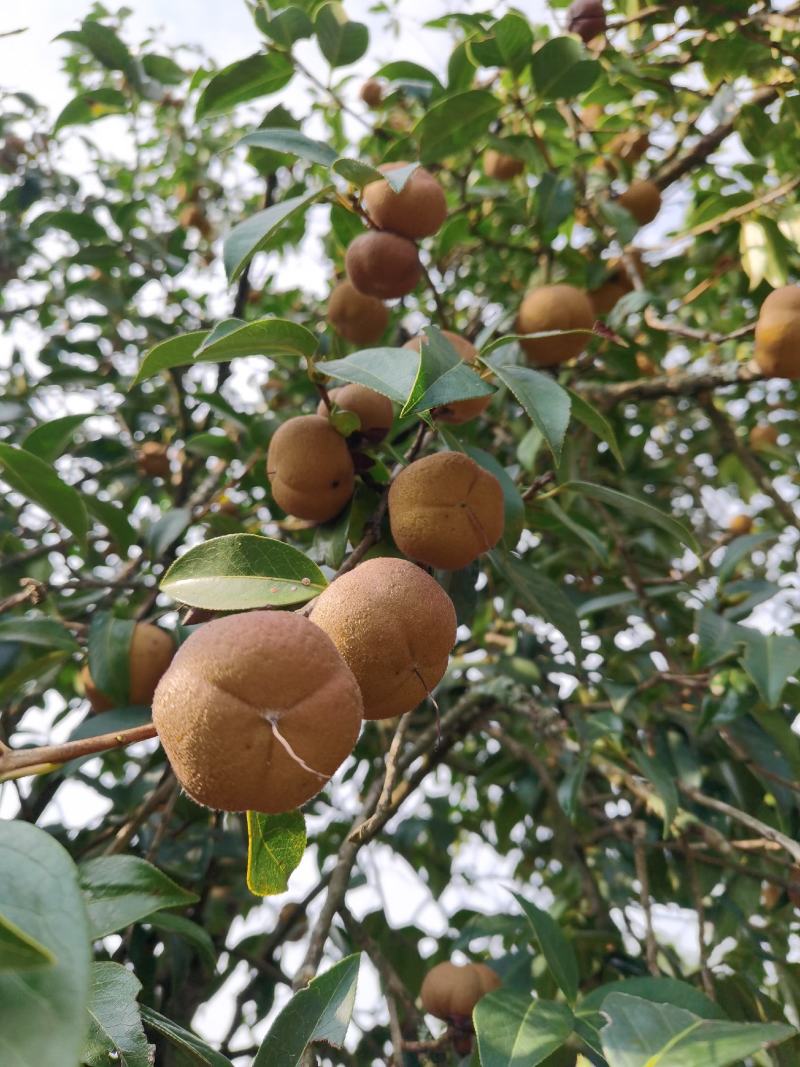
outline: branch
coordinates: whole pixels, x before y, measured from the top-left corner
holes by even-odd
[[[109,733],[53,746],[45,746],[27,749],[6,749],[0,753],[0,782],[33,774],[46,773],[73,759],[119,748],[155,737],[156,730],[152,722],[145,725],[114,733]]]
[[[792,858],[795,864],[800,864],[800,844],[774,828],[751,815],[715,798],[707,796],[695,788],[687,786],[678,781],[678,787],[684,795],[702,806],[718,812],[758,833],[766,840],[777,844],[785,850]]]
[[[749,364],[731,363],[703,372],[688,372],[664,375],[605,385],[589,385],[580,392],[589,400],[611,405],[631,400],[657,399],[663,397],[694,396],[708,391],[740,384],[748,384],[764,380],[764,376]]]

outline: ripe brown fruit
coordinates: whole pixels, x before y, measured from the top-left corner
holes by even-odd
[[[392,403],[388,398],[364,386],[356,384],[349,384],[330,391],[328,395],[336,408],[356,414],[360,421],[359,434],[368,441],[376,443],[384,439],[392,425],[394,414]],[[324,401],[320,401],[316,414],[327,419],[328,411]]]
[[[418,706],[440,681],[446,670],[450,652],[456,640],[456,613],[450,598],[436,581],[423,570],[406,560],[383,557],[366,561],[335,580],[316,600],[310,619],[327,633],[354,674],[361,690],[365,719],[384,719],[400,715]]]
[[[368,346],[375,344],[385,332],[389,319],[389,311],[380,300],[359,292],[348,280],[343,280],[334,287],[328,301],[327,320],[340,336],[353,344]]]
[[[184,642],[157,688],[153,704],[153,722],[176,777],[189,796],[200,804],[226,811],[286,812],[298,807],[316,795],[354,748],[362,720],[362,700],[355,679],[328,636],[304,617],[293,612],[255,611],[219,618],[201,626]]]
[[[732,517],[728,525],[728,531],[735,536],[741,536],[751,533],[753,526],[753,521],[752,517],[746,514],[739,514]]]
[[[515,157],[500,152],[490,148],[485,151],[483,158],[484,171],[487,177],[502,181],[510,180],[524,172],[525,166],[524,161]]]
[[[599,317],[610,313],[622,297],[633,291],[634,284],[622,260],[616,260],[609,264],[610,272],[606,279],[597,289],[589,291],[588,296],[593,306],[595,315]],[[642,254],[634,249],[632,253],[640,275],[643,269]]]
[[[490,395],[451,402],[450,404],[434,409],[432,413],[438,421],[458,425],[468,422],[485,411],[491,402],[492,395]],[[453,347],[461,359],[468,364],[474,364],[477,358],[478,351],[468,340],[448,330],[442,330],[442,334]],[[407,341],[404,347],[419,352],[423,341],[423,336],[419,335]]]
[[[661,192],[656,184],[647,180],[635,180],[617,199],[617,203],[626,209],[641,227],[653,221],[659,213],[661,206]]]
[[[647,133],[635,130],[630,130],[618,134],[610,141],[605,150],[606,154],[617,157],[630,164],[636,163],[646,152],[649,146],[649,137]]]
[[[371,78],[365,81],[362,85],[359,92],[360,99],[370,108],[375,108],[379,107],[383,100],[383,86],[381,82],[375,79]]]
[[[174,642],[169,633],[154,624],[146,623],[137,623],[133,631],[129,652],[129,689],[128,704],[150,706],[157,684],[171,663],[176,651]],[[96,687],[91,676],[88,665],[84,665],[80,675],[85,695],[89,700],[94,713],[106,712],[115,706],[114,701]]]
[[[411,463],[394,480],[389,490],[388,507],[392,535],[398,548],[408,557],[437,568],[452,570],[461,569],[490,549],[499,541],[504,529],[504,506],[502,489],[498,480],[469,457],[459,452],[440,452]]]
[[[316,415],[292,417],[280,426],[270,441],[267,457],[267,473],[275,500],[286,512],[299,518],[325,522],[338,514],[353,494],[355,477],[353,462],[345,440],[330,424],[327,420]]]
[[[358,236],[350,243],[345,258],[345,265],[350,282],[360,293],[384,300],[397,298],[407,295],[418,285],[423,273],[416,246],[412,241],[392,233],[373,230]]]
[[[138,471],[146,476],[167,478],[170,474],[170,462],[166,445],[153,441],[142,443],[136,454]]]
[[[774,290],[761,305],[755,333],[755,359],[762,373],[768,376],[791,379],[800,378],[800,285],[787,285]]]
[[[451,1021],[471,1017],[474,1007],[483,996],[499,988],[502,982],[498,974],[486,964],[472,963],[461,965],[445,962],[433,967],[423,979],[420,996],[424,1011],[446,1021]]]
[[[520,307],[516,324],[516,332],[522,334],[560,330],[591,329],[595,320],[595,313],[589,296],[583,291],[565,283],[540,287],[528,293]],[[529,361],[537,366],[544,367],[561,364],[579,355],[586,346],[588,338],[580,333],[561,336],[523,340],[520,344]]]
[[[601,34],[605,33],[607,26],[605,13],[602,0],[574,0],[567,12],[569,31],[578,35],[584,43],[588,43]]]
[[[436,233],[446,219],[447,207],[444,192],[436,179],[424,168],[418,167],[411,175],[400,192],[395,192],[385,179],[369,183],[363,190],[363,201],[369,217],[378,228],[415,241]],[[406,162],[395,162],[382,165],[378,168],[383,174],[410,165]]]
[[[773,447],[777,445],[779,434],[778,428],[771,424],[761,424],[752,428],[749,434],[749,444],[751,448],[756,451],[766,448]]]

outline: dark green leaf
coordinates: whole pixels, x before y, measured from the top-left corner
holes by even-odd
[[[62,481],[51,465],[24,449],[0,442],[0,477],[9,484],[11,488],[42,508],[73,533],[80,546],[84,548],[89,524],[88,514],[82,498],[76,489]]]
[[[517,74],[521,71],[529,59],[533,45],[533,35],[527,20],[516,12],[509,12],[495,23],[493,31],[499,52],[506,66]]]
[[[77,651],[78,645],[74,636],[64,625],[56,620],[40,616],[17,616],[0,619],[0,642],[11,641],[70,652]]]
[[[108,1067],[112,1063],[121,1067],[152,1067],[151,1051],[144,1033],[137,998],[142,985],[129,969],[113,962],[98,962],[93,964],[91,997],[89,1005],[89,1032],[80,1062],[91,1067]]]
[[[579,1015],[591,1010],[599,1012],[605,1000],[610,994],[622,992],[654,1002],[669,1004],[686,1009],[703,1018],[712,1019],[725,1019],[725,1014],[719,1006],[701,991],[688,983],[669,978],[647,976],[608,983],[593,990],[580,1000]]]
[[[693,533],[671,516],[666,514],[647,502],[634,498],[613,489],[580,481],[574,481],[563,484],[562,489],[575,491],[639,518],[650,524],[662,528],[698,555],[700,551],[696,538]]]
[[[236,105],[276,92],[288,84],[295,71],[289,59],[278,51],[255,54],[231,64],[213,76],[203,90],[198,101],[195,114],[196,120],[232,109]]]
[[[567,1006],[555,1002],[532,999],[528,994],[511,990],[499,990],[481,998],[474,1010],[474,1017],[481,1067],[535,1067],[564,1045],[572,1032],[574,1024],[572,1012]]]
[[[125,45],[118,36],[113,29],[95,20],[85,19],[82,24],[80,35],[92,53],[102,65],[111,70],[121,71],[130,75],[134,65],[133,58]]]
[[[509,583],[513,591],[517,593],[526,607],[549,622],[561,632],[576,658],[576,663],[580,664],[582,654],[581,631],[580,624],[575,608],[559,586],[535,569],[532,563],[511,555],[494,551],[489,554],[492,564]]]
[[[267,149],[296,156],[310,162],[330,166],[337,160],[337,152],[328,145],[310,138],[298,130],[287,128],[266,128],[253,131],[240,139],[239,144],[262,149]]]
[[[572,390],[567,390],[571,400],[571,413],[573,417],[584,424],[594,434],[608,445],[611,452],[620,467],[624,470],[625,464],[613,428],[605,417],[577,393]]]
[[[43,423],[32,430],[23,440],[22,447],[46,462],[51,463],[56,459],[66,450],[72,439],[75,429],[84,423],[88,416],[84,414],[66,416]]]
[[[573,1005],[577,996],[579,979],[577,962],[573,948],[554,919],[547,913],[527,901],[521,896],[514,894],[530,924],[552,975],[569,1002]]]
[[[250,892],[257,896],[269,896],[285,892],[288,887],[288,878],[302,860],[306,845],[306,828],[302,811],[296,810],[285,814],[271,815],[254,812],[247,812],[248,841],[247,884]]]
[[[410,394],[401,412],[401,417],[428,411],[434,408],[446,406],[459,400],[492,395],[494,390],[475,373],[460,357],[454,348],[436,327],[429,325],[424,330],[416,378]]]
[[[321,362],[317,365],[319,370],[337,379],[363,385],[387,397],[402,406],[408,397],[416,379],[420,358],[418,354],[409,349],[382,347],[362,350],[340,359]]]
[[[441,162],[447,157],[472,146],[476,141],[485,136],[491,123],[497,116],[500,106],[499,99],[485,90],[469,90],[445,97],[429,108],[414,130],[420,142],[420,158],[422,162]]]
[[[369,32],[366,25],[348,20],[343,4],[336,2],[329,2],[320,7],[315,16],[314,29],[321,52],[333,68],[344,66],[355,62],[365,54],[369,43]]]
[[[88,649],[89,672],[96,687],[118,705],[128,704],[130,681],[130,651],[135,622],[128,619],[118,619],[108,612],[98,612],[92,617],[89,630]]]
[[[6,972],[21,973],[51,967],[57,962],[54,953],[34,937],[27,933],[6,916],[0,913],[0,975]]]
[[[62,109],[55,122],[53,130],[54,133],[67,126],[89,124],[109,115],[124,113],[128,108],[128,103],[124,95],[117,90],[100,88],[94,91],[80,94],[72,100]]]
[[[110,501],[103,501],[94,496],[85,496],[84,501],[89,513],[108,530],[110,537],[124,553],[136,543],[138,536],[137,531],[132,527],[124,507],[118,507]]]
[[[663,808],[661,813],[663,820],[663,835],[666,839],[679,807],[679,800],[677,788],[668,768],[643,752],[634,752],[633,757],[641,772],[653,785]]]
[[[497,358],[493,360],[484,360],[500,381],[508,387],[541,432],[556,461],[559,460],[570,417],[571,403],[569,394],[549,376],[530,368],[503,363]]]
[[[159,343],[147,352],[136,376],[132,384],[135,385],[161,371],[174,367],[188,365],[193,363],[193,357],[200,345],[209,335],[209,330],[191,332],[173,337]]]
[[[234,227],[225,240],[223,253],[226,272],[230,281],[235,281],[256,253],[268,247],[276,231],[291,217],[306,210],[311,204],[327,196],[332,190],[333,186],[327,186],[316,191],[282,201],[246,219]]]
[[[197,901],[196,894],[186,891],[150,863],[137,857],[117,855],[102,857],[85,862],[80,867],[80,880],[89,916],[92,939],[102,938],[165,908],[186,906]]]
[[[532,61],[533,80],[537,91],[544,100],[574,99],[593,85],[600,73],[600,64],[595,60],[589,58],[584,47],[574,37],[557,37],[548,41],[534,53]]]
[[[738,634],[745,639],[745,651],[741,663],[756,685],[762,697],[769,707],[776,707],[779,703],[787,680],[800,669],[800,641],[793,637],[768,634],[746,627],[739,627]]]
[[[188,1065],[200,1067],[233,1067],[231,1061],[215,1050],[200,1038],[162,1015],[153,1009],[143,1005],[141,1009],[141,1017],[146,1027],[165,1038],[177,1051],[181,1067]]]

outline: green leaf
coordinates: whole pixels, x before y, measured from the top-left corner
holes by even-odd
[[[49,230],[56,229],[62,230],[78,242],[104,243],[108,240],[105,228],[93,218],[92,214],[60,210],[62,211],[45,212],[37,217],[31,224],[32,230],[37,233],[44,233]],[[85,414],[78,416],[65,416],[64,419],[78,419],[81,423],[89,416]],[[63,420],[53,420],[58,423]]]
[[[633,753],[633,757],[642,774],[650,781],[655,788],[663,809],[661,813],[663,820],[663,837],[667,839],[671,827],[679,808],[679,800],[677,788],[668,768],[643,752],[640,751]]]
[[[75,429],[84,423],[88,416],[86,413],[66,416],[46,422],[36,427],[23,439],[22,446],[25,450],[37,456],[47,463],[51,463],[61,455],[66,450],[72,439]]]
[[[546,912],[533,905],[518,894],[514,895],[525,914],[532,928],[550,971],[559,987],[566,997],[570,1004],[574,1004],[577,995],[579,978],[577,961],[571,944],[566,938],[557,922]]]
[[[257,896],[269,896],[285,892],[288,887],[288,878],[302,860],[306,845],[306,830],[304,817],[301,811],[295,810],[285,814],[271,815],[247,811],[248,842],[247,885],[250,892]]]
[[[337,159],[337,152],[328,145],[310,138],[300,131],[289,128],[266,128],[256,130],[242,137],[238,144],[246,146],[271,150],[293,155],[311,162],[330,167]]]
[[[174,599],[190,606],[220,611],[240,611],[270,606],[279,607],[303,604],[321,593],[328,583],[317,565],[296,549],[278,540],[253,534],[232,534],[213,538],[191,548],[170,567],[160,584],[161,590]]]
[[[176,85],[181,83],[186,76],[183,70],[172,58],[152,53],[143,55],[141,59],[143,69],[146,75],[164,85]]]
[[[583,1015],[588,1011],[599,1012],[608,996],[613,993],[625,993],[653,1002],[670,1004],[693,1012],[702,1018],[715,1019],[725,1019],[725,1014],[720,1007],[700,990],[685,982],[665,977],[648,976],[639,978],[633,978],[608,983],[593,990],[581,999],[578,1014]]]
[[[516,12],[509,12],[495,23],[493,31],[499,52],[506,66],[516,73],[521,72],[530,57],[533,44],[533,34],[529,24],[526,19]]]
[[[304,10],[298,6],[292,6],[280,11],[271,19],[264,18],[263,22],[259,23],[266,35],[279,44],[288,48],[298,40],[311,37],[314,31],[313,23]]]
[[[287,355],[309,357],[313,355],[318,345],[317,338],[309,329],[289,320],[277,318],[264,318],[246,323],[235,320],[226,320],[226,324],[236,324],[221,336],[214,336],[216,331],[202,342],[194,355],[193,363],[225,361],[240,357],[256,355],[271,356]]]
[[[148,924],[157,931],[180,937],[187,941],[196,948],[199,956],[213,969],[216,965],[217,955],[213,940],[205,928],[181,915],[168,911],[162,911],[148,917]]]
[[[233,1067],[231,1061],[215,1050],[200,1038],[146,1005],[141,1006],[141,1018],[147,1028],[154,1031],[163,1037],[178,1050],[181,1067],[185,1065],[198,1065],[198,1067]]]
[[[33,1067],[61,1067],[78,1063],[87,1025],[86,1008],[89,999],[90,965],[89,932],[85,907],[79,888],[76,868],[65,849],[50,834],[30,824],[17,821],[0,821],[0,896],[4,918],[52,956],[53,965],[33,970],[0,972],[0,1050],[3,1063]]]
[[[174,367],[192,364],[194,354],[201,344],[209,335],[210,331],[204,330],[182,334],[159,343],[147,352],[137,374],[132,383],[133,386],[163,370]]]
[[[224,242],[223,255],[226,273],[231,282],[236,280],[256,253],[267,248],[278,229],[291,217],[306,210],[313,203],[325,197],[333,190],[333,186],[326,186],[321,189],[282,201],[242,221],[231,230]]]
[[[183,889],[162,872],[146,861],[131,855],[103,856],[80,865],[80,883],[85,896],[93,940],[104,937],[165,908],[186,906],[197,901],[197,895]]]
[[[568,391],[571,401],[571,411],[572,417],[583,423],[590,431],[607,444],[611,452],[621,469],[626,467],[613,428],[606,418],[582,397],[569,388]]]
[[[585,49],[574,37],[557,37],[548,41],[534,53],[532,60],[532,69],[534,84],[539,95],[545,100],[574,99],[593,85],[600,73],[601,67],[597,61],[589,58]]]
[[[88,656],[89,670],[96,687],[118,705],[128,704],[130,684],[130,651],[135,625],[134,620],[116,618],[110,612],[96,612],[90,621],[88,644]]]
[[[342,157],[335,160],[331,167],[333,172],[353,185],[361,188],[375,181],[383,180],[385,176],[374,166],[356,159]]]
[[[306,988],[296,993],[276,1018],[251,1067],[298,1067],[307,1046],[317,1041],[342,1048],[353,1011],[361,953],[344,958],[324,974],[313,979]]]
[[[42,508],[55,519],[72,532],[81,548],[85,547],[89,524],[89,520],[85,504],[79,492],[62,481],[51,465],[24,449],[0,442],[0,476],[11,488]]]
[[[84,501],[89,513],[108,530],[110,537],[123,552],[127,552],[136,542],[138,538],[138,533],[132,526],[125,510],[121,505],[118,507],[110,501],[103,501],[94,496],[85,496]]]
[[[745,652],[740,662],[757,687],[764,701],[772,708],[779,704],[787,680],[800,669],[800,641],[793,637],[774,634],[766,634],[748,627],[740,627],[737,634],[745,639]]]
[[[79,647],[75,637],[64,625],[56,620],[42,616],[16,616],[0,619],[0,642],[11,641],[52,649],[57,649],[69,652],[77,651]]]
[[[0,976],[5,972],[25,972],[53,966],[57,961],[53,952],[39,941],[27,933],[5,915],[0,914]]]
[[[547,375],[526,367],[501,363],[499,359],[487,360],[481,357],[502,383],[506,385],[531,418],[542,434],[555,460],[559,462],[564,440],[569,423],[571,406],[569,393]]]
[[[561,588],[550,579],[537,571],[532,564],[509,554],[492,551],[489,556],[493,566],[508,582],[514,592],[518,593],[526,607],[552,624],[565,638],[579,666],[582,656],[581,628],[577,613],[573,605]]]
[[[573,1031],[574,1019],[571,1010],[563,1004],[533,999],[527,994],[508,989],[495,991],[479,1000],[473,1013],[481,1067],[535,1067],[564,1045]]]
[[[734,573],[738,564],[744,560],[750,560],[752,553],[763,545],[774,540],[779,536],[777,532],[764,532],[735,538],[728,546],[717,570],[717,579],[720,585],[724,584]]]
[[[410,394],[400,413],[401,418],[411,414],[417,414],[461,400],[492,395],[494,390],[475,373],[460,357],[453,346],[436,327],[429,325],[424,328],[416,378]]]
[[[483,90],[468,90],[447,96],[430,107],[415,128],[414,133],[419,140],[421,162],[442,162],[446,157],[470,147],[486,135],[490,125],[499,112],[500,102],[493,94]]]
[[[387,397],[397,404],[404,405],[414,385],[420,360],[419,354],[409,349],[382,347],[361,350],[341,359],[324,361],[317,364],[317,369],[330,376],[344,381],[363,385]]]
[[[113,29],[93,19],[85,19],[82,23],[80,34],[81,38],[95,57],[102,65],[111,70],[121,71],[130,75],[134,67],[134,61],[132,55]]]
[[[187,508],[175,508],[165,512],[147,528],[145,539],[150,555],[157,560],[174,545],[181,540],[191,523],[191,510]]]
[[[239,457],[239,445],[224,433],[205,432],[192,435],[186,439],[185,448],[187,452],[207,458],[222,458],[230,462]]]
[[[69,125],[83,125],[91,123],[109,115],[124,113],[128,110],[128,103],[126,97],[118,90],[101,88],[96,90],[80,94],[68,103],[58,115],[53,128],[54,133]]]
[[[81,1063],[93,1067],[106,1067],[114,1063],[124,1067],[151,1067],[150,1047],[144,1033],[137,998],[142,986],[134,974],[124,966],[111,962],[93,963],[91,996],[89,1007],[89,1034],[82,1054]]]
[[[580,481],[570,481],[561,486],[565,490],[572,490],[641,519],[650,524],[660,527],[700,556],[700,549],[694,534],[678,521],[646,502],[606,487]]]
[[[736,1023],[702,1019],[691,1012],[668,1004],[654,1004],[646,1000],[620,993],[613,993],[604,1000],[603,1013],[609,1020],[601,1032],[602,1046],[609,1067],[726,1067],[794,1035],[796,1031],[792,1027],[778,1023]]]
[[[255,54],[231,64],[213,76],[202,91],[196,107],[195,116],[196,120],[232,109],[236,105],[276,92],[286,86],[293,76],[295,70],[290,60],[279,51]]]
[[[571,178],[559,178],[547,171],[542,176],[536,189],[535,196],[537,217],[543,231],[551,233],[557,230],[560,225],[574,214],[575,194],[575,184]]]
[[[369,45],[369,32],[366,25],[348,20],[343,4],[336,2],[325,3],[317,12],[314,21],[314,29],[320,50],[332,68],[353,64],[364,55]]]

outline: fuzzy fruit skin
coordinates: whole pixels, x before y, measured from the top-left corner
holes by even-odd
[[[293,810],[316,795],[354,748],[362,720],[362,703],[356,680],[327,635],[304,617],[293,612],[255,611],[215,619],[199,628],[184,642],[158,686],[153,703],[153,721],[174,773],[189,796],[202,805],[225,811],[251,810],[274,814]],[[298,757],[313,770],[305,769],[280,743],[267,716],[275,716],[278,731]]]
[[[170,665],[176,651],[173,639],[168,632],[157,626],[149,623],[137,623],[133,631],[129,653],[129,704],[147,706],[151,704],[158,683]],[[84,691],[95,713],[105,712],[115,706],[113,700],[96,687],[86,664],[80,673]]]
[[[430,970],[423,981],[420,996],[424,1011],[448,1022],[455,1017],[471,1017],[474,1007],[483,996],[501,986],[501,980],[498,974],[486,964],[469,963],[462,965],[445,962],[437,965]]]
[[[502,181],[510,180],[524,172],[525,166],[524,161],[513,156],[505,154],[493,149],[486,149],[483,158],[484,171],[487,177]]]
[[[492,394],[486,396],[455,401],[445,406],[434,409],[432,413],[438,421],[455,425],[463,424],[477,417],[486,410],[492,399]],[[442,330],[442,335],[448,340],[462,360],[469,365],[474,364],[477,358],[477,349],[466,339],[448,330]],[[423,341],[423,335],[418,335],[405,343],[404,347],[419,352]]]
[[[372,230],[358,236],[349,245],[345,258],[345,265],[350,282],[360,293],[383,300],[394,299],[407,295],[418,285],[422,275],[422,267],[415,244],[407,238],[391,233]]]
[[[388,505],[391,532],[397,547],[410,558],[440,569],[455,570],[463,568],[495,545],[502,535],[504,527],[504,505],[502,489],[497,479],[464,454],[455,452],[441,452],[410,463],[394,480],[389,490]]]
[[[559,284],[543,286],[535,289],[526,296],[519,310],[516,323],[516,332],[521,334],[556,330],[591,329],[594,323],[595,315],[590,298],[584,291],[569,285]],[[578,356],[586,347],[587,336],[579,334],[556,337],[521,340],[520,344],[530,363],[542,367],[558,365]]]
[[[400,715],[418,706],[443,678],[456,637],[456,615],[452,601],[435,579],[414,564],[402,559],[383,557],[366,561],[334,581],[315,602],[310,619],[327,633],[354,674],[361,690],[365,719],[385,719]]]
[[[286,512],[299,518],[323,522],[336,516],[353,495],[355,480],[354,466],[345,440],[326,419],[316,415],[293,417],[281,425],[270,440],[267,456],[267,473],[275,500]]]
[[[378,342],[386,330],[389,320],[389,311],[381,301],[358,291],[349,281],[345,280],[335,286],[329,297],[327,311],[327,320],[341,337],[354,344],[368,346]]]
[[[412,174],[399,193],[395,192],[386,180],[372,182],[366,185],[363,191],[363,201],[369,217],[378,228],[414,241],[435,234],[444,222],[447,215],[447,206],[444,192],[436,179],[424,168],[419,167]],[[378,167],[383,174],[410,165],[406,162],[394,162]]]
[[[800,379],[800,285],[787,285],[773,291],[765,300],[760,310],[755,333],[755,359],[762,373],[768,376],[791,379]]]
[[[761,424],[752,428],[749,434],[749,444],[751,448],[756,451],[777,445],[779,434],[777,427],[770,424]]]
[[[136,455],[138,468],[141,473],[153,477],[167,478],[170,474],[170,463],[166,446],[159,442],[149,441],[142,444]]]
[[[588,291],[588,295],[593,307],[595,315],[599,317],[610,313],[622,297],[633,291],[634,285],[624,263],[620,260],[614,260],[609,264],[610,272],[605,281],[596,289]],[[640,274],[644,268],[641,253],[634,250],[632,254]]]
[[[587,44],[599,35],[605,33],[607,26],[602,0],[574,0],[568,10],[568,28],[570,32],[575,33]]]
[[[383,440],[391,427],[394,416],[394,410],[391,401],[386,397],[360,384],[349,384],[329,391],[328,396],[337,408],[356,414],[361,424],[358,433],[368,441],[376,443]],[[318,416],[327,418],[328,412],[324,401],[320,401],[317,410]]]
[[[734,516],[730,521],[728,525],[728,531],[735,536],[742,536],[750,533],[753,527],[753,521],[752,517],[746,514],[740,514]]]
[[[645,180],[635,180],[617,199],[618,204],[627,209],[640,226],[646,225],[655,219],[661,209],[661,193],[655,183]]]
[[[375,79],[367,79],[362,85],[359,92],[360,99],[370,108],[375,108],[379,107],[383,100],[383,87],[381,83]]]

